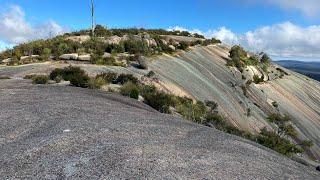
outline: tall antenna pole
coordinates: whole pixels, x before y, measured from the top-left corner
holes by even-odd
[[[95,24],[95,16],[94,18],[95,13],[95,9],[94,0],[91,0],[91,14],[92,24],[92,28],[91,26],[92,30],[91,28],[92,32],[91,31],[92,35],[93,36],[94,36]]]

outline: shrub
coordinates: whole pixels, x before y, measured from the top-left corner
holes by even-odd
[[[26,75],[25,74],[24,79],[31,79],[37,75],[33,74],[28,74],[30,75]]]
[[[147,75],[146,76],[150,78],[154,76],[155,76],[155,72],[153,71],[149,71]]]
[[[134,99],[138,99],[139,97],[139,89],[136,84],[133,83],[129,81],[130,82],[126,82],[120,89],[120,93],[125,96],[127,96]]]
[[[112,34],[107,28],[101,25],[96,25],[95,30],[94,28],[94,32],[95,36],[101,37],[105,37],[113,35]]]
[[[253,82],[256,84],[261,84],[259,83],[264,82],[264,76],[261,77],[261,79],[258,75],[254,75],[253,78]]]
[[[194,104],[192,99],[177,97],[174,98],[176,99],[175,106],[176,108],[179,113],[185,118],[192,121],[202,124],[203,120],[203,118],[205,115],[207,111],[207,109],[204,103],[200,101],[198,101],[195,103]]]
[[[263,53],[263,54],[260,61],[262,62],[260,63],[266,64],[270,64],[271,60],[271,58],[265,53]]]
[[[78,67],[68,66],[70,67],[64,67],[66,68],[62,69],[57,68],[50,73],[50,78],[51,80],[55,80],[58,76],[61,76],[64,80],[69,81],[71,81],[71,79],[76,79],[77,77],[81,77],[86,75],[85,71]]]
[[[81,75],[76,76],[72,76],[70,79],[70,84],[77,87],[88,88],[89,86],[90,77],[88,75],[84,74]]]
[[[186,42],[182,41],[178,44],[180,45],[176,48],[183,50],[187,50],[189,48],[189,44]]]
[[[106,83],[117,83],[116,80],[117,82],[118,75],[117,73],[109,72],[107,73],[102,73],[96,76],[96,78],[100,78],[99,77],[103,78]]]
[[[171,113],[170,108],[170,106],[174,106],[174,102],[172,96],[167,94],[163,92],[158,92],[159,91],[155,92],[149,93],[144,93],[143,96],[145,100],[146,105],[147,104],[158,111],[162,113]]]
[[[120,74],[117,78],[116,82],[114,83],[118,84],[122,84],[121,85],[125,84],[125,83],[130,81],[131,82],[135,84],[138,84],[139,80],[131,74]]]
[[[148,50],[148,46],[147,46],[146,42],[140,40],[136,40],[131,39],[127,40],[123,42],[124,44],[125,52],[127,52],[131,54],[147,54]]]
[[[47,84],[49,80],[49,77],[46,75],[36,75],[32,77],[33,84]]]
[[[262,129],[258,137],[257,138],[257,142],[260,144],[276,151],[287,156],[291,156],[292,154],[301,153],[303,152],[303,150],[299,148],[288,140],[283,138],[276,133],[274,132],[269,131],[266,129]]]
[[[45,61],[49,60],[51,53],[51,49],[47,48],[44,48],[42,52],[40,57],[41,59],[41,60]]]
[[[95,78],[91,78],[88,83],[88,87],[92,89],[99,89],[105,84],[105,80],[101,77],[97,77]]]

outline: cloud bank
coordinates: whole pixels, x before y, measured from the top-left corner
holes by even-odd
[[[0,12],[0,38],[2,42],[0,48],[6,45],[11,44],[17,44],[37,39],[46,38],[60,34],[66,31],[63,28],[55,22],[51,20],[45,22],[38,25],[33,26],[28,22],[26,20],[24,11],[18,6],[13,5],[8,7],[6,11]]]
[[[320,1],[318,0],[256,0],[254,1],[263,2],[267,2],[267,3],[279,6],[284,9],[292,10],[296,10],[299,11],[305,15],[310,17],[314,17],[320,14]]]
[[[237,34],[233,32],[225,27],[222,27],[215,30],[210,30],[206,32],[202,32],[198,30],[190,30],[190,32],[196,32],[205,36],[208,38],[214,37],[220,39],[225,43],[230,45],[239,44],[252,51],[257,52],[263,51],[268,53],[272,56],[286,58],[316,59],[320,59],[320,26],[301,27],[290,22],[283,22],[285,23],[275,24],[270,26],[266,26],[247,32],[243,34]],[[186,29],[181,27],[177,27],[176,29]]]

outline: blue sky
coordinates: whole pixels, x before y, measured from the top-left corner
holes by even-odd
[[[280,59],[284,58],[314,60],[320,59],[320,25],[320,0],[264,0],[96,0],[96,22],[111,27],[131,27],[185,29],[194,32],[198,32],[210,37],[216,37],[221,39],[228,44],[240,44],[253,51],[265,51],[275,57]],[[10,45],[34,39],[47,37],[48,31],[55,33],[59,33],[81,29],[90,27],[89,0],[0,0],[0,26],[5,27],[0,30],[0,49]]]

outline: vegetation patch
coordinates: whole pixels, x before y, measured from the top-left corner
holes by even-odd
[[[33,85],[34,84],[47,84],[49,81],[49,77],[46,75],[34,75],[32,78]]]

